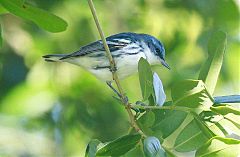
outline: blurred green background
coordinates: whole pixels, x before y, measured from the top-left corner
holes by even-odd
[[[66,53],[78,50],[83,45],[99,39],[99,37],[86,0],[27,0],[27,2],[49,11],[65,19],[68,23],[68,29],[61,33],[49,33],[39,28],[34,24],[9,14],[0,15],[3,32],[4,44],[0,51],[0,156],[7,157],[19,156],[24,157],[44,157],[60,157],[83,156],[89,139],[96,138],[102,141],[109,141],[127,133],[129,125],[127,115],[123,107],[114,99],[112,91],[103,83],[81,68],[65,63],[46,63],[40,56],[52,53]],[[214,95],[240,94],[240,53],[239,8],[240,2],[236,0],[120,0],[94,0],[103,29],[107,36],[121,32],[132,32],[152,34],[164,43],[166,51],[166,59],[173,70],[169,71],[160,66],[153,67],[163,81],[168,100],[171,99],[170,87],[179,80],[191,78],[197,79],[202,63],[207,59],[207,41],[212,32],[216,30],[222,30],[227,33],[228,43],[220,77]],[[141,94],[137,74],[121,82],[131,102],[141,99]]]

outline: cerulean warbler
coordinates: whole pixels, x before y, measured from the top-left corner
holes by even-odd
[[[127,33],[118,33],[120,34],[113,35],[106,38],[107,43],[109,47],[111,53],[116,63],[117,73],[120,79],[124,79],[124,78],[137,72],[138,68],[138,62],[142,56],[144,58],[152,65],[158,64],[160,63],[169,69],[171,69],[165,61],[165,50],[163,44],[159,40],[152,36],[147,34]],[[73,53],[67,54],[52,54],[43,56],[46,61],[61,61],[66,62],[80,66],[86,69],[92,73],[98,78],[104,81],[112,81],[112,74],[110,70],[110,66],[108,58],[106,56],[104,47],[102,41],[98,40],[98,41],[94,42],[82,47],[77,51]]]

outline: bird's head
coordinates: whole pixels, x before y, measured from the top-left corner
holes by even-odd
[[[154,54],[160,61],[163,66],[169,69],[170,69],[170,67],[165,60],[165,50],[163,45],[159,40],[154,37],[150,36],[148,41],[148,45],[152,53],[154,53]]]

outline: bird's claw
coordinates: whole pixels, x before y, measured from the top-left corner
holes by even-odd
[[[115,65],[114,67],[110,67],[110,72],[115,73],[117,71],[117,67]]]
[[[124,95],[123,99],[124,103],[124,104],[128,104],[128,97]]]

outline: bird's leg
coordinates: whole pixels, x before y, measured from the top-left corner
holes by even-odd
[[[124,103],[124,104],[128,104],[128,98],[125,94],[123,99]]]
[[[112,82],[110,81],[106,81],[106,83],[113,91],[113,92],[117,94],[119,98],[121,98],[121,94],[112,86]]]
[[[128,97],[126,96],[123,97],[125,98],[122,98],[122,95],[112,86],[112,82],[110,81],[106,81],[107,85],[113,90],[113,92],[117,94],[120,100],[123,99],[123,100],[125,105],[126,104],[128,103]]]

